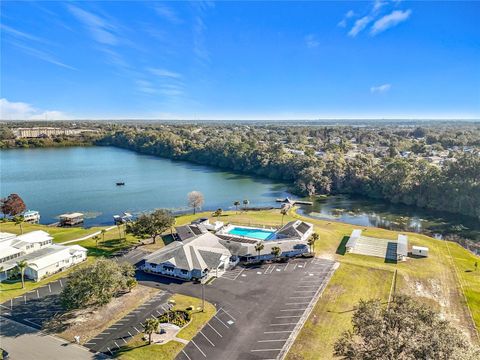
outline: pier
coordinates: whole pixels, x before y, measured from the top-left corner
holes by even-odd
[[[282,199],[276,199],[277,202],[288,203],[286,204],[295,205],[313,205],[313,202],[300,200],[293,200],[287,197],[288,198]]]

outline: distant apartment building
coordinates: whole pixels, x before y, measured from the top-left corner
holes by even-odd
[[[30,128],[17,128],[12,130],[16,138],[41,138],[58,136],[63,135],[74,136],[78,135],[83,132],[90,131],[93,130],[75,129],[60,128],[48,127],[34,127]]]

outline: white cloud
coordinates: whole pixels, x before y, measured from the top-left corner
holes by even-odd
[[[149,68],[148,70],[153,74],[163,78],[166,78],[179,79],[183,76],[180,74],[169,70],[158,68]]]
[[[0,98],[0,119],[3,120],[58,120],[69,119],[69,116],[62,112],[54,110],[44,110],[38,109],[34,107],[30,104],[22,102],[11,102],[4,98]]]
[[[394,11],[389,14],[384,16],[376,21],[373,25],[371,29],[371,35],[375,35],[386,30],[395,26],[402,22],[406,21],[411,15],[411,9],[405,11],[397,10]]]
[[[367,15],[355,21],[354,25],[350,31],[349,30],[348,35],[352,37],[356,37],[361,31],[363,31],[372,20],[372,18],[371,17]]]
[[[310,34],[306,36],[305,37],[305,42],[308,48],[314,48],[318,47],[320,43],[317,38],[314,34]]]
[[[88,29],[92,36],[97,42],[108,45],[115,45],[118,43],[118,39],[114,32],[115,28],[114,26],[104,19],[94,14],[84,10],[76,6],[68,5],[69,11]]]
[[[391,84],[387,83],[385,84],[380,85],[376,86],[373,86],[370,88],[370,92],[374,94],[379,93],[384,93],[388,92],[391,88]]]
[[[337,24],[337,26],[345,28],[347,25],[347,20],[357,15],[355,13],[353,10],[349,10],[344,16],[342,20]]]
[[[71,66],[60,61],[52,55],[48,53],[22,44],[18,42],[10,42],[11,44],[20,49],[27,54],[31,56],[52,64],[68,69],[73,70],[77,70],[75,67]]]
[[[183,22],[174,11],[170,8],[162,4],[157,4],[154,9],[157,14],[170,22],[174,24],[179,24]]]
[[[381,0],[375,0],[374,2],[372,11],[375,12],[379,11],[383,6],[387,5],[387,2],[385,2]]]
[[[346,18],[350,18],[354,16],[355,16],[355,12],[353,10],[349,10],[346,14],[345,16]]]

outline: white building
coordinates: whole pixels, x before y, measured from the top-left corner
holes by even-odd
[[[417,256],[424,257],[428,257],[429,249],[428,247],[414,246],[412,246],[412,255]]]
[[[18,236],[14,234],[6,233],[0,233],[0,265],[3,269],[0,273],[0,281],[6,279],[9,271],[15,268],[20,261],[26,261],[28,265],[25,271],[25,276],[30,279],[37,281],[47,276],[63,270],[86,259],[88,250],[78,245],[68,246],[52,244],[53,238],[45,231],[38,230]]]
[[[147,272],[180,278],[185,280],[200,279],[211,276],[220,276],[228,267],[231,254],[227,248],[221,244],[220,239],[212,233],[207,232],[183,241],[176,241],[152,253],[145,258],[145,263],[143,270]]]

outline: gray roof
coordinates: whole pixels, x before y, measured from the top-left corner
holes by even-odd
[[[177,236],[179,240],[184,241],[201,235],[207,232],[207,230],[204,225],[198,224],[191,224],[187,225],[184,225],[176,228],[176,230]]]
[[[310,229],[311,229],[313,225],[299,220],[295,220],[290,222],[286,224],[280,229],[275,234],[280,235],[292,238],[296,238],[301,237]]]
[[[176,241],[160,249],[145,257],[145,261],[149,263],[159,264],[164,263],[170,263],[178,268],[188,270],[198,269],[203,270],[206,268],[214,268],[218,266],[222,256],[231,256],[230,251],[224,245],[220,243],[220,239],[211,233],[207,232],[199,236],[193,237],[182,242]]]

